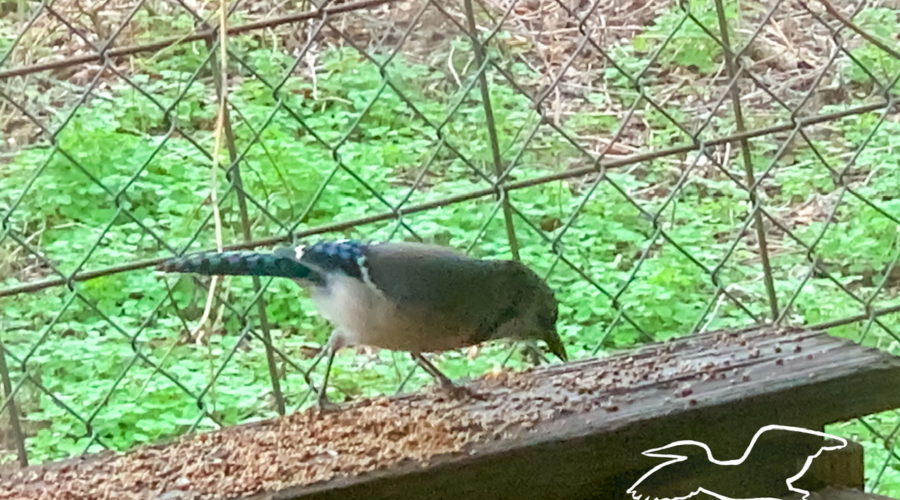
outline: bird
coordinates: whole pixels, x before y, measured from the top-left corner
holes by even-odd
[[[849,443],[843,438],[822,432],[794,426],[771,424],[758,429],[739,458],[728,460],[721,460],[714,457],[708,445],[699,441],[687,440],[676,441],[661,447],[647,450],[642,453],[646,457],[671,459],[653,467],[626,490],[634,500],[685,500],[701,493],[722,500],[775,500],[800,493],[802,500],[808,499],[809,491],[797,487],[794,483],[805,475],[814,460],[824,452],[842,449]]]
[[[551,288],[535,271],[517,260],[481,259],[470,257],[449,247],[415,242],[367,242],[346,239],[318,241],[312,244],[281,247],[267,253],[241,251],[205,252],[168,259],[157,266],[158,271],[207,275],[241,275],[289,278],[308,291],[317,310],[334,328],[322,352],[328,354],[324,377],[318,393],[318,406],[325,411],[336,407],[325,394],[335,353],[346,346],[366,346],[406,352],[444,388],[456,393],[461,389],[426,358],[425,354],[472,346],[496,339],[543,341],[550,352],[563,361],[569,359],[556,327],[559,304]]]

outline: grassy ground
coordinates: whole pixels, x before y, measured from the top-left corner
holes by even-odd
[[[309,33],[297,28],[231,39],[229,99],[252,233],[261,237],[353,219],[485,188],[494,163],[471,45],[454,23],[432,8],[419,19],[410,8],[391,23],[376,15],[326,27],[297,68],[290,53],[303,46]],[[208,190],[217,96],[205,45],[197,41],[119,63],[114,70],[34,76],[5,83],[55,136],[59,149],[50,148],[24,113],[5,102],[6,155],[0,164],[0,212],[9,231],[0,234],[0,288],[215,245]],[[231,424],[275,415],[263,346],[239,318],[244,311],[253,329],[260,323],[250,280],[228,279],[212,312],[210,333],[197,342],[189,336],[201,318],[207,292],[188,278],[162,277],[142,268],[76,284],[77,296],[59,286],[0,300],[2,341],[12,355],[13,382],[29,377],[17,394],[33,462],[108,447],[119,449],[217,425],[197,407],[199,403],[220,423]],[[560,327],[571,357],[578,358],[703,330],[743,325],[766,317],[768,310],[757,236],[747,223],[749,195],[735,183],[746,174],[737,144],[639,162],[598,175],[547,183],[509,193],[523,260],[548,277],[562,304]],[[697,23],[674,6],[658,1],[632,13],[611,10],[597,47],[579,49],[577,33],[559,10],[517,10],[498,33],[488,55],[501,62],[488,73],[499,151],[512,180],[522,180],[582,167],[611,143],[608,159],[720,137],[737,130],[729,100],[718,106],[728,84],[719,47],[700,26],[718,29],[711,4],[691,2]],[[790,323],[821,323],[896,304],[900,282],[900,169],[900,119],[872,111],[805,128],[788,143],[789,131],[749,142],[750,159],[768,215],[766,230],[776,293]],[[855,42],[831,64],[828,31],[808,15],[778,10],[748,53],[758,85],[745,80],[740,87],[748,129],[789,122],[794,110],[800,117],[838,111],[876,101],[885,84],[896,97],[900,63],[870,44]],[[326,235],[378,239],[422,238],[492,257],[509,257],[509,243],[496,200],[480,198]],[[329,331],[292,284],[274,281],[263,294],[274,343],[298,366],[278,363],[289,410],[310,404],[302,373]],[[412,366],[406,358],[390,352],[344,351],[333,371],[334,397],[356,398],[396,390]],[[883,494],[900,496],[900,463],[895,446],[898,413],[889,412],[831,430],[866,443],[868,480]],[[525,358],[500,344],[441,356],[439,365],[454,377],[475,376],[503,365],[523,366]],[[832,329],[831,333],[900,354],[900,313]],[[191,27],[185,13],[141,11],[126,32],[137,43]],[[749,39],[764,14],[758,5],[727,5],[734,44]],[[243,240],[238,196],[224,181],[219,193],[225,242]],[[869,5],[854,20],[888,41],[898,27],[893,10]],[[0,20],[0,51],[10,46],[21,24]],[[478,17],[487,27],[506,11],[499,7]],[[542,122],[530,95],[537,96],[549,120]],[[431,382],[417,372],[406,389]],[[552,254],[547,239],[556,241],[565,261]],[[80,93],[96,79],[93,89],[80,105]],[[364,42],[369,59],[349,45]],[[17,48],[11,59],[30,62]],[[535,92],[558,80],[549,93]]]

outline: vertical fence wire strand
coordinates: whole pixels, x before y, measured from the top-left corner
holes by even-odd
[[[465,0],[464,4],[468,29],[477,67],[480,68],[478,75],[479,84],[487,130],[489,137],[493,165],[500,197],[502,204],[504,222],[511,253],[515,260],[520,260],[518,239],[515,230],[512,208],[507,193],[501,186],[504,170],[492,105],[485,61],[487,56],[479,35],[472,0]]]
[[[749,192],[750,208],[753,212],[754,222],[770,313],[773,321],[780,317],[774,278],[770,260],[764,221],[760,208],[760,197],[757,190],[749,139],[740,139],[740,146],[746,182],[750,188]],[[725,11],[723,0],[715,0],[716,11],[719,30],[723,45],[722,49],[727,73],[730,79],[735,79],[740,70],[736,65],[740,63],[734,59],[729,33],[729,26]],[[746,131],[741,100],[741,92],[739,87],[736,83],[730,88],[730,93],[736,128],[739,135]]]
[[[0,378],[2,378],[3,395],[4,399],[9,399],[7,406],[8,419],[10,424],[9,428],[12,434],[11,438],[15,443],[18,461],[21,467],[28,467],[28,459],[24,435],[20,422],[18,409],[14,397],[13,387],[5,356],[5,349],[2,338],[0,338]]]
[[[236,191],[242,236],[246,243],[253,240],[246,198],[246,193],[243,186],[240,168],[240,158],[236,145],[236,141],[230,118],[229,105],[226,97],[225,104],[220,111],[224,114],[222,121],[226,147],[228,151],[230,166],[227,175]],[[286,406],[280,380],[280,372],[272,343],[271,328],[267,315],[265,298],[261,295],[262,287],[261,279],[257,276],[252,276],[253,289],[257,297],[256,303],[269,377],[276,409],[279,415],[286,415]],[[223,94],[227,90],[222,88],[218,57],[214,50],[213,44],[207,41],[207,50],[212,52],[210,65],[218,99],[223,99]]]

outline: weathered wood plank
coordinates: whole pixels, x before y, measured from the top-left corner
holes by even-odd
[[[383,400],[356,402],[333,414],[311,411],[179,440],[170,444],[144,448],[123,456],[105,455],[29,469],[0,480],[0,496],[65,491],[101,490],[116,497],[300,499],[409,498],[526,499],[624,498],[627,487],[660,460],[643,457],[640,452],[681,439],[701,440],[711,446],[717,457],[737,457],[761,425],[780,424],[819,429],[825,424],[900,406],[900,359],[819,332],[761,327],[732,332],[715,332],[648,346],[605,359],[591,359],[481,379],[469,385],[477,397],[454,400],[435,390]],[[775,447],[772,456],[783,454],[783,449]]]
[[[398,494],[410,498],[525,499],[555,499],[625,497],[624,491],[645,471],[657,463],[640,455],[641,451],[681,439],[703,440],[724,456],[737,456],[760,426],[774,423],[817,429],[826,424],[900,406],[900,359],[816,332],[797,330],[773,331],[762,329],[723,334],[715,333],[644,348],[609,359],[595,359],[540,369],[528,374],[535,381],[524,398],[536,398],[566,390],[557,383],[564,374],[577,373],[579,378],[610,377],[613,383],[588,396],[609,402],[585,413],[562,415],[540,423],[536,429],[494,442],[472,444],[469,454],[436,458],[424,469],[417,464],[407,464],[363,475],[252,497],[258,499],[396,498]]]

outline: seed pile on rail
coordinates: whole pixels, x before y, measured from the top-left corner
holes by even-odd
[[[75,498],[210,498],[237,497],[351,476],[410,461],[424,465],[438,456],[471,451],[472,445],[525,435],[540,425],[595,411],[603,412],[603,421],[622,419],[644,410],[648,401],[656,405],[668,405],[670,400],[693,405],[704,394],[697,394],[690,384],[714,384],[718,391],[730,391],[729,385],[749,380],[741,367],[760,362],[761,353],[767,365],[783,358],[801,356],[799,345],[783,345],[779,335],[756,335],[751,348],[745,338],[724,334],[715,338],[715,356],[710,356],[710,346],[688,340],[655,345],[603,360],[586,360],[517,372],[505,371],[488,375],[470,384],[474,396],[452,397],[438,388],[397,398],[380,398],[356,402],[339,411],[323,413],[313,409],[266,421],[180,438],[170,444],[144,447],[122,455],[110,453],[44,466],[35,466],[0,477],[0,499]]]

